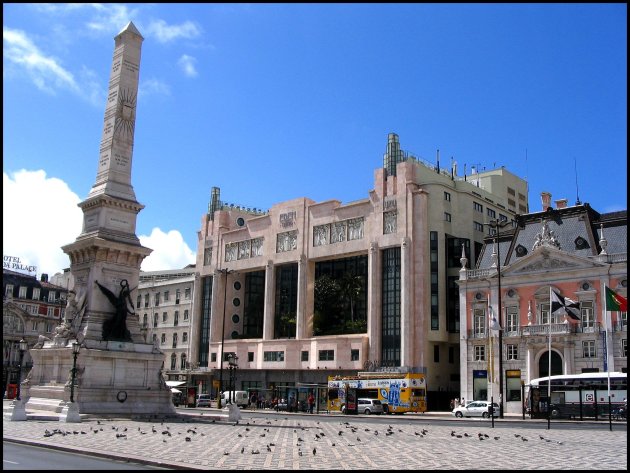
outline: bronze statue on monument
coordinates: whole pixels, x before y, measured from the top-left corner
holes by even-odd
[[[107,288],[103,286],[96,280],[95,282],[100,289],[116,309],[114,316],[103,323],[102,337],[104,341],[125,341],[132,342],[132,337],[126,325],[126,321],[127,315],[136,315],[133,309],[133,303],[130,295],[132,291],[129,287],[128,281],[124,278],[120,283],[121,288],[118,297]],[[129,311],[129,304],[132,308]]]

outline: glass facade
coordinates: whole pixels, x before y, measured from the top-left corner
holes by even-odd
[[[396,247],[383,250],[382,253],[382,343],[381,366],[400,366],[401,360],[401,251],[400,247]]]
[[[243,338],[262,338],[263,334],[264,298],[265,270],[250,272],[245,274],[245,280],[244,310],[243,327]]]

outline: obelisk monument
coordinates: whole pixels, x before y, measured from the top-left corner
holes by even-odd
[[[160,349],[144,339],[133,304],[138,283],[141,261],[153,251],[142,246],[135,233],[137,214],[145,207],[137,202],[131,182],[131,175],[141,50],[143,37],[131,21],[116,37],[95,183],[86,199],[79,204],[84,213],[82,230],[75,242],[61,248],[69,256],[74,305],[67,308],[65,318],[53,340],[41,342],[41,347],[30,350],[35,365],[29,376],[31,401],[35,405],[43,399],[62,398],[68,406],[69,376],[73,367],[72,342],[80,343],[74,387],[74,399],[80,414],[99,414],[162,415],[175,413],[170,390],[162,378],[163,354]]]

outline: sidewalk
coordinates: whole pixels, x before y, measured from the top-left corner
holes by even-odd
[[[501,427],[493,429],[489,421],[461,422],[446,412],[395,416],[300,415],[284,412],[267,411],[265,417],[252,418],[253,411],[243,410],[240,423],[227,422],[225,413],[216,409],[195,412],[191,410],[171,419],[106,419],[88,415],[79,423],[74,424],[42,419],[3,423],[3,440],[89,454],[175,469],[279,469],[366,470],[451,469],[521,470],[526,469],[600,469],[627,470],[627,423],[616,423],[613,431],[585,425],[583,429],[546,430],[546,422],[532,421],[523,422],[513,417],[494,421]],[[444,422],[426,423],[437,418]]]

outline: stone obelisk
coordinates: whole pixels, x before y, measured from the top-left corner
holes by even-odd
[[[163,352],[151,343],[146,343],[134,310],[135,291],[138,285],[141,261],[153,251],[142,246],[135,233],[137,214],[145,207],[137,202],[131,182],[131,174],[141,49],[143,38],[131,21],[116,37],[95,183],[86,199],[79,204],[84,214],[82,231],[75,242],[61,248],[70,258],[74,298],[72,307],[68,305],[64,322],[52,341],[42,341],[40,348],[31,350],[34,366],[29,378],[31,399],[34,406],[44,398],[69,399],[69,374],[73,369],[72,342],[78,342],[81,346],[77,359],[74,394],[76,406],[81,414],[95,414],[162,415],[175,413],[170,390],[162,378]]]

